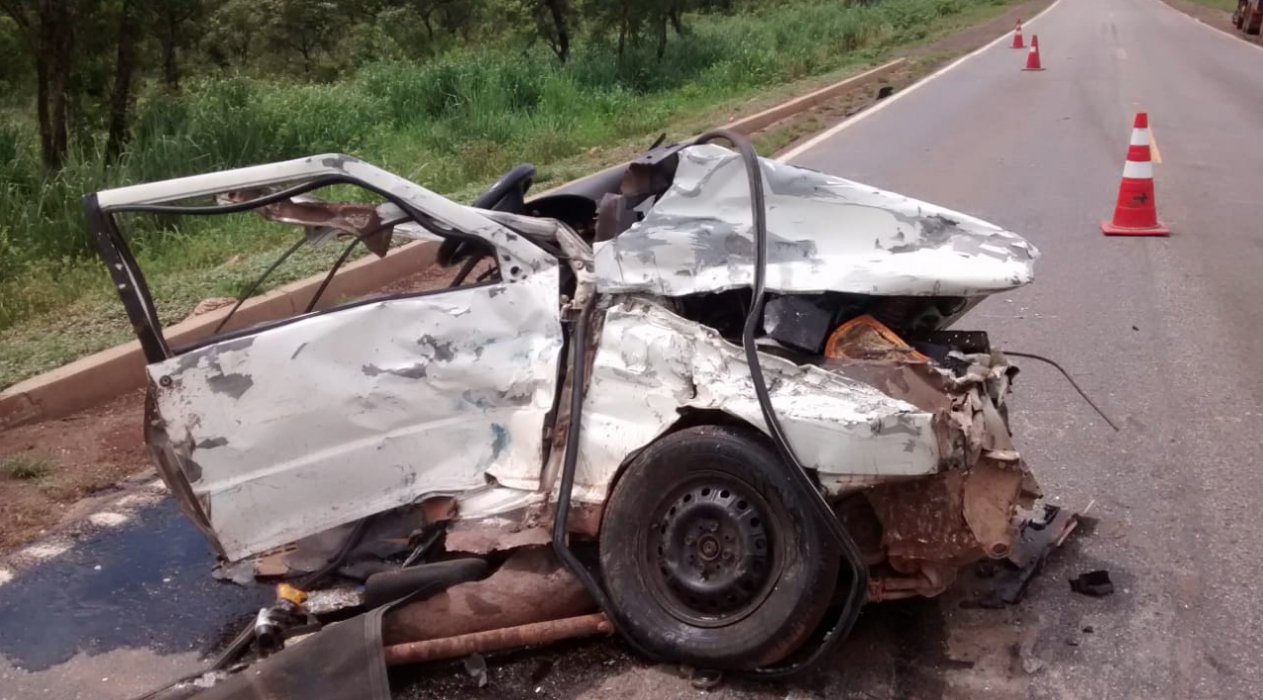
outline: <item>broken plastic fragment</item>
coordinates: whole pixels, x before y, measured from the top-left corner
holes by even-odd
[[[464,667],[467,673],[477,681],[478,687],[485,687],[488,681],[486,661],[482,655],[478,653],[474,653],[464,659]]]
[[[1103,597],[1114,593],[1114,587],[1110,579],[1109,572],[1105,570],[1095,570],[1078,575],[1080,576],[1069,580],[1071,590],[1078,593],[1094,597]]]

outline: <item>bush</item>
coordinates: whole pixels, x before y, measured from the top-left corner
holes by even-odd
[[[689,35],[683,40],[672,34],[660,60],[653,39],[629,42],[621,58],[607,36],[578,41],[566,66],[540,45],[524,53],[508,47],[457,49],[424,61],[390,59],[366,65],[340,81],[324,84],[230,75],[186,81],[183,95],[141,94],[127,151],[118,162],[106,164],[95,140],[80,144],[59,173],[42,176],[33,129],[0,119],[0,331],[23,319],[109,287],[82,218],[80,196],[104,188],[331,151],[352,152],[443,192],[465,192],[521,161],[543,165],[619,139],[653,135],[680,109],[831,70],[890,46],[923,37],[937,18],[962,11],[966,6],[1004,0],[894,0],[852,5],[829,0],[806,0],[773,6],[761,5],[753,12],[691,17]],[[161,220],[137,221],[131,232],[139,256],[164,259],[167,271],[196,270],[218,247],[198,237],[230,235],[204,221],[175,224]],[[377,43],[391,43],[389,26],[371,37]]]
[[[51,471],[51,465],[47,460],[16,455],[0,458],[0,474],[15,480],[31,481],[45,478]]]

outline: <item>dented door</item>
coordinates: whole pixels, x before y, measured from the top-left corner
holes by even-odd
[[[153,446],[176,462],[177,493],[191,493],[194,503],[186,503],[211,531],[225,557],[232,561],[412,501],[426,494],[460,492],[486,485],[498,474],[511,476],[519,487],[539,477],[544,419],[553,402],[562,337],[558,312],[558,268],[546,265],[521,282],[492,284],[359,303],[212,344],[148,367],[167,444]]]

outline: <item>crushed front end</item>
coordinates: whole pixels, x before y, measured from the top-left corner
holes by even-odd
[[[988,296],[1030,283],[1038,251],[1018,235],[964,214],[826,174],[765,160],[761,164],[766,200],[767,300],[758,341],[777,414],[803,466],[811,470],[871,568],[869,600],[937,595],[946,589],[962,566],[984,558],[1004,559],[1012,551],[1024,518],[1040,494],[1036,481],[1014,447],[1008,424],[1007,395],[1016,370],[982,332],[946,330]],[[643,160],[639,176],[625,179],[623,199],[635,206],[638,183],[669,182],[642,218],[596,242],[596,268],[600,292],[654,297],[678,315],[739,347],[752,277],[755,240],[743,167],[735,153],[710,146],[695,147]],[[723,411],[755,425],[762,423],[733,347],[728,362],[738,379],[707,377],[696,362],[686,384],[707,389],[680,402],[688,407]],[[617,368],[623,377],[638,364],[624,349]],[[622,333],[609,347],[637,347],[634,334]],[[677,341],[666,355],[679,355]]]
[[[869,600],[937,595],[946,589],[962,566],[984,558],[1001,559],[1010,556],[1023,518],[1040,495],[1039,486],[1014,446],[1009,428],[1007,397],[1017,370],[1001,352],[991,349],[984,332],[934,332],[909,345],[873,318],[864,316],[839,329],[831,340],[823,367],[866,383],[934,415],[933,430],[939,444],[939,470],[915,479],[890,479],[842,498],[837,513],[861,539],[865,557],[873,572],[869,592]]]

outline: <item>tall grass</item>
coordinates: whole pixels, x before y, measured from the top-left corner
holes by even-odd
[[[564,67],[543,50],[522,54],[506,50],[459,50],[427,62],[382,62],[370,64],[336,83],[320,84],[230,76],[208,77],[188,83],[179,97],[148,94],[140,98],[127,152],[118,162],[106,165],[97,141],[79,142],[62,172],[41,175],[33,129],[0,116],[0,342],[13,324],[108,292],[108,284],[82,220],[80,196],[103,188],[331,151],[349,152],[445,193],[464,192],[523,160],[545,165],[607,143],[655,132],[674,114],[773,85],[830,71],[886,48],[921,38],[938,19],[973,5],[1004,4],[1005,0],[890,0],[850,7],[834,0],[803,0],[745,14],[690,17],[691,32],[683,39],[672,36],[660,61],[653,45],[630,45],[621,60],[613,47],[596,40],[580,45]],[[129,232],[142,263],[174,276],[189,272],[186,299],[206,294],[216,266],[235,252],[227,243],[250,243],[244,231],[205,220],[180,223],[151,222]],[[279,239],[263,237],[253,247],[279,246]]]

